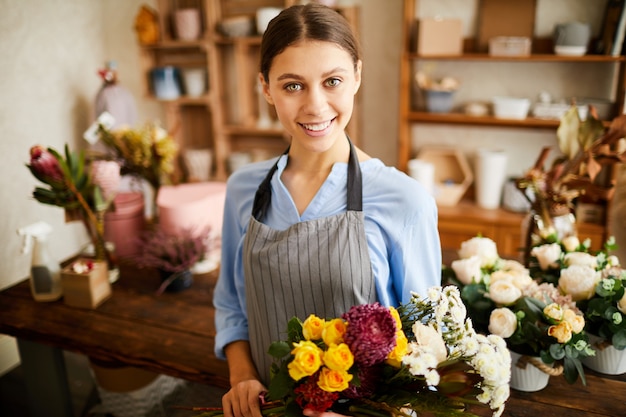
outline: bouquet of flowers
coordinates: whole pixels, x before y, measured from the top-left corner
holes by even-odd
[[[552,365],[554,374],[562,371],[567,382],[574,383],[579,376],[584,384],[585,380],[581,359],[595,354],[588,341],[588,336],[584,330],[585,320],[582,313],[570,295],[564,295],[550,282],[537,283],[531,276],[530,271],[517,261],[498,258],[495,241],[484,237],[476,237],[462,243],[459,253],[461,259],[453,261],[450,268],[444,268],[444,278],[461,287],[461,296],[466,305],[478,331],[489,332],[503,337],[511,350],[526,357],[526,359],[539,357],[542,363],[535,364],[541,369]]]
[[[110,150],[111,154],[104,157],[120,161],[122,175],[130,175],[147,181],[153,187],[154,207],[156,209],[156,198],[161,185],[171,183],[175,167],[175,163],[179,148],[173,137],[168,134],[164,129],[153,123],[148,123],[136,128],[125,127],[114,130],[109,129],[101,122],[98,128],[100,139]]]
[[[626,348],[626,271],[621,268],[619,258],[608,253],[615,249],[615,240],[611,237],[605,242],[604,248],[596,253],[590,252],[590,240],[580,242],[576,236],[571,236],[533,247],[531,251],[531,272],[540,282],[548,282],[557,286],[562,293],[570,296],[584,313],[587,332],[599,337],[619,350]]]
[[[500,416],[509,395],[510,355],[503,340],[499,336],[477,334],[473,329],[471,320],[466,317],[466,310],[456,286],[432,287],[425,298],[414,294],[409,302],[396,309],[384,307],[377,303],[355,306],[341,317],[325,319],[312,315],[302,322],[299,318],[294,318],[288,323],[287,340],[273,342],[268,351],[275,358],[268,396],[282,410],[281,415],[300,416],[305,408],[321,411],[331,410],[343,414],[354,415],[358,414],[408,416],[425,412],[432,412],[438,415],[466,415],[466,406],[480,404],[491,407],[494,416]]]

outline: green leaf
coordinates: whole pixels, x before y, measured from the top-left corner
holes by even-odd
[[[622,350],[626,348],[626,329],[622,329],[612,335],[611,342],[612,344],[615,349]]]
[[[287,342],[283,341],[275,341],[268,347],[268,352],[271,356],[275,358],[280,359],[290,354],[291,350],[290,346]]]
[[[302,328],[302,322],[298,317],[294,317],[287,323],[287,336],[289,342],[296,343],[304,339]]]
[[[271,380],[268,389],[268,396],[270,400],[278,400],[283,399],[288,396],[294,384],[294,382],[288,374],[287,366],[288,365],[284,364],[279,371]]]

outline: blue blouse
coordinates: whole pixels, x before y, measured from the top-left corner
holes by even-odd
[[[441,284],[441,253],[437,222],[437,208],[434,199],[417,181],[394,168],[386,166],[378,159],[370,159],[360,163],[363,181],[363,208],[366,233],[373,272],[376,282],[378,300],[385,306],[396,306],[409,300],[412,291],[425,295],[427,288]],[[223,222],[220,275],[215,288],[213,303],[216,309],[216,326],[215,353],[217,357],[225,359],[223,350],[226,345],[237,340],[248,340],[246,301],[242,255],[243,242],[250,218],[255,192],[276,159],[245,165],[228,178]],[[283,230],[296,223],[335,215],[346,211],[347,191],[347,163],[336,163],[327,179],[301,216],[280,177],[287,163],[287,155],[282,155],[278,163],[278,169],[271,182],[272,192],[271,205],[263,222],[274,229]]]

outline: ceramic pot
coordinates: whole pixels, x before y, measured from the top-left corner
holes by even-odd
[[[588,368],[600,373],[610,375],[620,375],[626,373],[626,349],[622,350],[618,350],[610,344],[605,343],[605,341],[597,336],[589,334],[589,340],[596,352],[595,356],[586,357],[582,359],[582,363]]]
[[[524,356],[512,351],[511,352],[511,373],[510,388],[520,391],[529,392],[535,392],[544,389],[548,384],[550,375],[541,370],[531,363],[530,362],[526,363],[524,368],[520,359]],[[537,357],[535,359],[541,362],[541,359]]]
[[[161,285],[157,291],[157,293],[162,293],[163,291],[172,293],[176,293],[184,290],[188,288],[192,285],[193,281],[193,275],[191,270],[187,270],[176,273],[174,273],[160,269],[159,272],[161,279]]]
[[[177,38],[181,40],[194,40],[200,37],[201,33],[201,27],[200,10],[193,8],[188,8],[184,9],[176,10],[174,14],[174,20]]]

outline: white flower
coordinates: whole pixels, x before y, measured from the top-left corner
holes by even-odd
[[[557,261],[559,260],[562,253],[562,250],[560,245],[556,243],[551,244],[546,244],[542,245],[532,248],[531,252],[531,256],[534,256],[538,261],[542,270],[546,270],[550,268],[558,267]]]
[[[415,342],[419,346],[431,352],[437,360],[437,364],[443,361],[447,358],[447,348],[440,334],[433,328],[425,325],[420,322],[416,322],[412,327],[415,337]]]
[[[425,375],[424,375],[426,380],[426,384],[430,386],[436,386],[439,384],[440,380],[440,376],[436,369],[432,369],[428,371],[427,371]]]
[[[451,262],[451,267],[455,273],[457,278],[462,284],[467,285],[474,283],[480,282],[481,278],[481,260],[477,255],[473,255],[463,259],[458,259]]]
[[[528,272],[529,271],[524,269],[523,271],[511,270],[498,270],[493,272],[490,277],[490,282],[492,286],[496,282],[501,280],[509,282],[521,290],[523,290],[527,287],[533,283],[533,281]]]
[[[517,319],[514,312],[507,308],[496,308],[491,313],[488,328],[489,332],[503,338],[508,338],[513,335],[517,328]]]
[[[490,285],[488,295],[496,304],[501,305],[508,305],[512,304],[519,299],[522,295],[522,291],[511,282],[504,280],[500,280]]]
[[[598,265],[596,257],[588,253],[582,252],[573,252],[565,255],[564,260],[565,265],[570,266],[578,265],[583,266],[587,266],[591,268],[596,269]]]
[[[465,259],[475,255],[479,257],[481,261],[481,266],[486,267],[492,266],[499,258],[495,241],[488,238],[482,237],[474,237],[462,243],[458,254],[461,259]]]
[[[610,255],[607,259],[607,262],[608,266],[614,267],[618,267],[620,266],[620,262],[618,257],[614,255]]]
[[[527,273],[529,272],[527,268],[521,263],[517,261],[513,260],[501,260],[500,267],[499,269],[505,271],[514,271]]]
[[[577,301],[589,299],[594,295],[596,284],[601,280],[601,272],[589,266],[577,265],[573,265],[561,270],[558,286],[563,293],[570,295],[573,301]]]
[[[563,238],[561,242],[565,248],[566,252],[572,252],[576,250],[580,244],[580,242],[577,236],[571,235]]]

